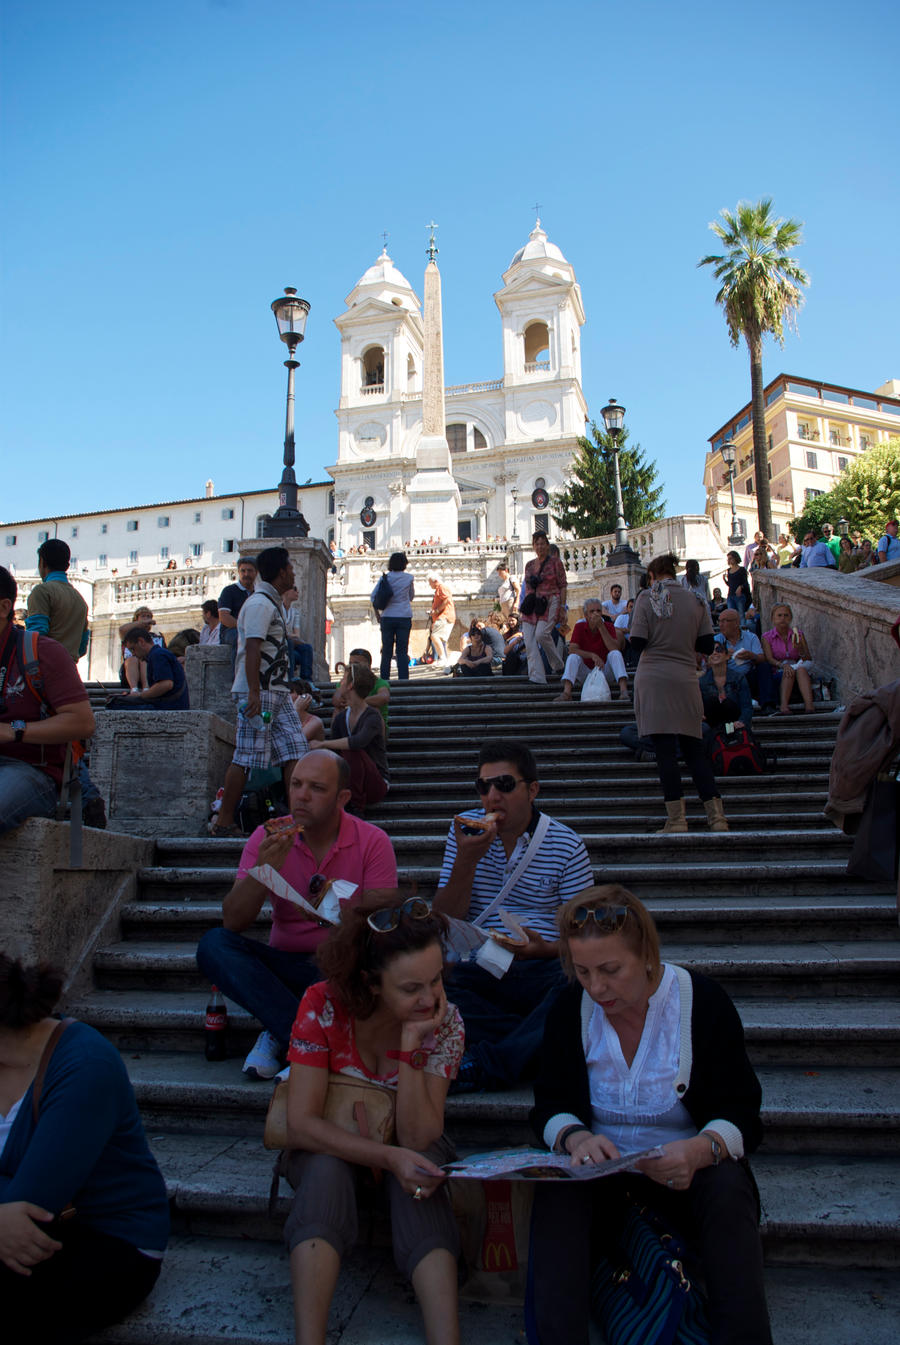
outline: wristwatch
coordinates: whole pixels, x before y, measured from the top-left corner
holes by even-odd
[[[23,741],[26,724],[26,721],[20,719],[10,721],[10,726],[14,733],[14,741],[19,744]]]
[[[430,1052],[423,1048],[417,1048],[411,1051],[400,1051],[388,1050],[386,1054],[387,1058],[396,1060],[400,1062],[409,1064],[414,1069],[423,1070],[429,1058]]]
[[[714,1166],[718,1166],[722,1160],[724,1156],[722,1145],[712,1134],[707,1134],[710,1141],[713,1163]]]

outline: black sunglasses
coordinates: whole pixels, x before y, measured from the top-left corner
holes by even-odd
[[[505,794],[511,793],[519,783],[528,783],[523,779],[507,774],[490,777],[478,777],[475,781],[475,787],[478,793],[483,796],[487,795],[492,787]]]
[[[613,907],[603,906],[592,907],[582,906],[575,909],[569,920],[569,924],[572,928],[581,929],[591,920],[604,930],[617,932],[625,925],[629,912],[629,908],[622,906]]]
[[[374,910],[367,916],[367,924],[372,931],[378,933],[387,933],[396,929],[403,915],[419,920],[430,918],[432,911],[431,902],[417,896],[408,898],[399,905],[390,907],[381,907]]]

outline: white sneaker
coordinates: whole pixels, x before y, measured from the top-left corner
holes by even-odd
[[[245,1059],[242,1072],[251,1079],[266,1080],[272,1079],[279,1071],[282,1065],[283,1052],[279,1043],[268,1031],[264,1030]]]

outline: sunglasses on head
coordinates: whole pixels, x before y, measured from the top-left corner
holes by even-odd
[[[475,781],[475,787],[478,793],[483,796],[487,795],[491,788],[496,788],[500,793],[508,794],[512,792],[519,783],[526,783],[523,779],[506,774],[490,777],[478,777]]]
[[[397,928],[401,919],[405,915],[418,920],[430,918],[432,911],[431,902],[418,896],[408,898],[397,906],[376,908],[367,917],[367,924],[372,931],[378,933],[387,933]]]
[[[591,920],[602,929],[617,932],[625,925],[629,912],[629,908],[622,906],[611,907],[607,906],[582,906],[575,909],[569,920],[570,927],[581,930]]]

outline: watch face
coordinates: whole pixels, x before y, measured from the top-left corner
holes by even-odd
[[[412,1067],[418,1069],[423,1069],[428,1059],[428,1053],[424,1050],[419,1048],[409,1053],[409,1062]]]

